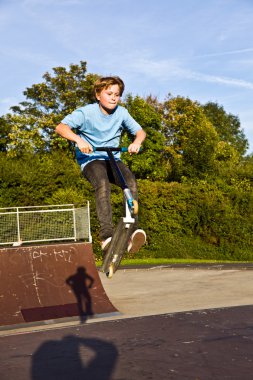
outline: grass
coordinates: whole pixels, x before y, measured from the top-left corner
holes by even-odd
[[[220,260],[216,260],[194,259],[180,259],[174,258],[176,259],[170,258],[145,258],[143,259],[126,259],[122,260],[121,265],[126,266],[144,266],[148,265],[155,266],[163,265],[180,264],[222,264],[231,263],[229,264],[236,263],[253,263],[249,261],[242,261]],[[102,265],[102,261],[97,261],[96,264],[98,267]]]

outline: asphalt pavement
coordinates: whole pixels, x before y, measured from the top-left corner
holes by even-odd
[[[47,323],[2,330],[0,336],[0,380],[73,380],[145,380],[149,379],[174,380],[252,380],[253,358],[253,272],[251,266],[238,266],[186,266],[121,269],[110,279],[100,272],[103,285],[110,299],[119,312],[112,315],[99,315],[82,323],[77,319],[47,321]]]

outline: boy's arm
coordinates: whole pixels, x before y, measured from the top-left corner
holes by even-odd
[[[140,149],[141,145],[145,139],[146,138],[146,134],[144,130],[143,129],[139,129],[136,133],[134,141],[129,145],[128,150],[129,153],[138,153]]]
[[[87,154],[92,152],[93,151],[92,147],[89,143],[84,140],[79,136],[73,132],[71,128],[68,125],[61,123],[56,127],[55,131],[60,135],[60,136],[76,143],[80,151]]]

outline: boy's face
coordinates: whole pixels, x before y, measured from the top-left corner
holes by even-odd
[[[116,107],[118,103],[120,100],[120,91],[119,87],[117,84],[113,85],[112,85],[107,88],[102,90],[101,93],[96,95],[96,97],[99,102],[103,112],[108,114],[112,112]]]

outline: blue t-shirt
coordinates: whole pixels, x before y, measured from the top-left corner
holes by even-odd
[[[89,104],[74,111],[63,119],[61,123],[68,125],[71,129],[75,129],[75,133],[89,143],[94,147],[118,147],[120,142],[120,138],[123,130],[126,129],[133,135],[142,128],[132,117],[124,107],[118,105],[113,113],[106,116],[101,110],[98,103]],[[77,161],[82,168],[93,160],[101,160],[108,159],[108,156],[106,152],[94,152],[90,154],[83,154],[76,146],[76,155]],[[120,152],[115,152],[115,158],[120,159]]]

